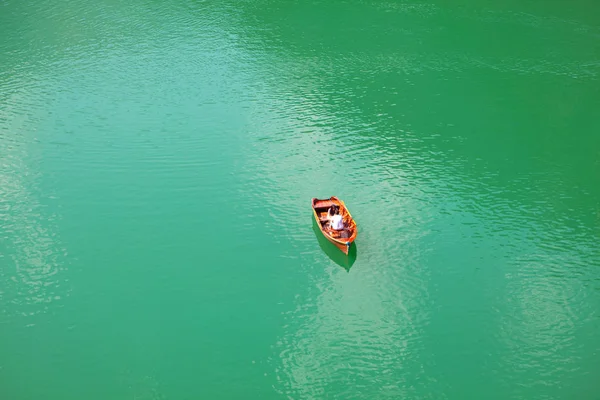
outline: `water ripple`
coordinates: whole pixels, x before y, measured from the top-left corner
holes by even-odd
[[[600,70],[597,55],[590,53],[599,32],[593,24],[526,11],[504,12],[482,7],[446,7],[440,4],[356,1],[346,5],[252,0],[240,2],[129,3],[10,4],[1,29],[8,39],[0,44],[6,67],[0,73],[0,273],[3,323],[47,312],[70,295],[66,238],[85,237],[73,244],[86,254],[88,270],[79,294],[116,328],[134,337],[144,329],[129,324],[129,313],[148,312],[152,347],[164,351],[170,361],[173,343],[185,342],[185,357],[201,359],[207,375],[245,361],[242,346],[252,341],[252,357],[269,361],[260,375],[267,384],[245,375],[252,384],[266,386],[289,398],[463,398],[484,382],[491,398],[556,398],[555,393],[588,381],[597,353],[599,238],[597,184],[589,171],[597,167],[596,140],[584,132],[594,132],[595,86]],[[348,269],[319,246],[319,232],[311,229],[310,198],[335,195],[345,200],[360,225],[355,258]],[[128,374],[128,395],[163,398],[163,390],[183,384],[181,365],[163,386],[154,372]],[[223,315],[235,322],[234,338],[219,334],[217,346],[198,344],[223,327]],[[98,297],[121,290],[127,294],[104,307]],[[241,317],[260,310],[272,326]],[[191,309],[189,316],[171,312],[176,308]],[[188,346],[180,332],[191,331]],[[186,329],[188,320],[205,324]]]

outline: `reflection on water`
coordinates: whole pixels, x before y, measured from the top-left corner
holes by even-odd
[[[321,231],[315,219],[312,217],[313,225],[313,230],[318,241],[320,247],[327,256],[335,263],[343,268],[348,272],[357,259],[357,246],[356,242],[353,242],[349,250],[349,255],[345,254],[328,240],[325,237]]]
[[[65,278],[60,276],[60,272],[65,270],[64,261],[67,251],[61,247],[56,225],[59,216],[47,211],[48,205],[54,203],[58,200],[48,193],[41,192],[39,186],[42,176],[39,167],[41,149],[38,143],[26,134],[20,134],[28,129],[36,129],[36,115],[23,115],[22,110],[31,97],[35,96],[36,88],[29,88],[32,94],[7,96],[4,109],[0,110],[0,192],[0,284],[0,301],[5,295],[9,301],[2,301],[2,314],[28,316],[47,312],[51,303],[61,300],[69,294],[65,284]],[[27,327],[35,324],[27,321]],[[21,87],[28,87],[23,81]]]

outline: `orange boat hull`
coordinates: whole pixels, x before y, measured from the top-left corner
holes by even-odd
[[[343,201],[334,196],[333,196],[328,199],[321,199],[313,198],[311,203],[313,211],[314,217],[323,235],[333,244],[339,249],[346,254],[348,254],[351,245],[354,241],[357,235],[357,225],[345,205]],[[336,205],[340,207],[340,212],[343,218],[345,227],[344,231],[335,231],[330,228],[327,216],[327,211],[332,205]]]

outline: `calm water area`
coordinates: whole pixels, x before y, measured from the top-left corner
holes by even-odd
[[[600,399],[600,3],[596,1],[474,0],[419,2],[381,0],[98,1],[0,0],[0,400],[356,399],[574,399]],[[326,241],[313,223],[310,200],[334,195],[343,199],[358,223],[359,234],[348,258]]]

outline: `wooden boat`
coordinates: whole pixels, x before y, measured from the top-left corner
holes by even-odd
[[[326,238],[343,252],[347,255],[351,245],[354,241],[357,235],[357,225],[345,205],[343,201],[334,196],[328,199],[322,199],[312,198],[312,208],[315,219],[321,231]],[[333,205],[337,205],[343,218],[345,229],[338,231],[334,230],[329,227],[329,222],[327,217],[329,208]]]

